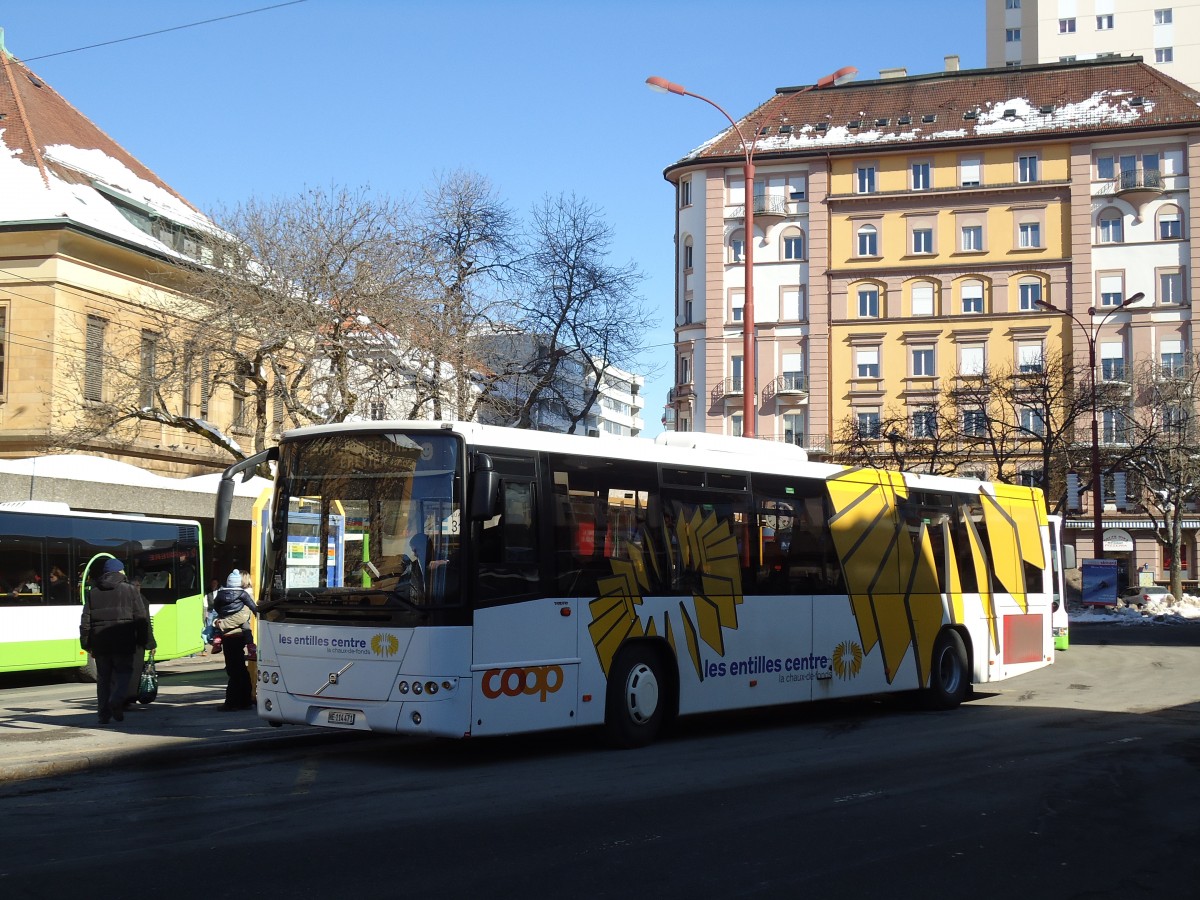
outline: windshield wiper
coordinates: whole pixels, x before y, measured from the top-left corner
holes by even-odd
[[[363,589],[350,591],[350,595],[356,597],[385,596],[389,603],[394,602],[408,610],[423,615],[428,615],[428,609],[413,603],[396,589],[380,589]]]

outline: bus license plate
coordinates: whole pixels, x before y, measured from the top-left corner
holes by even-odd
[[[356,713],[352,711],[330,711],[328,715],[328,722],[332,725],[355,725]]]

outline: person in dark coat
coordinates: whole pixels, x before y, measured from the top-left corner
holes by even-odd
[[[146,660],[146,652],[150,651],[152,656],[157,647],[153,632],[153,620],[149,610],[148,602],[140,590],[144,574],[141,570],[135,569],[127,573],[126,578],[129,583],[138,589],[138,595],[145,608],[148,624],[148,636],[146,641],[137,645],[131,655],[131,667],[132,673],[127,687],[124,705],[127,710],[135,706],[140,688],[141,676]]]
[[[251,612],[257,615],[258,609],[249,593],[242,588],[242,575],[236,568],[228,577],[225,588],[218,591],[213,602],[217,617],[213,626],[221,635],[227,681],[225,700],[221,710],[246,710],[254,707],[251,679],[246,664],[245,648],[251,637],[249,621]]]
[[[148,606],[137,588],[126,580],[123,562],[110,558],[105,561],[101,575],[88,591],[81,616],[80,631],[81,646],[96,659],[98,715],[100,724],[107,724],[112,718],[122,722],[124,716],[124,701],[132,673],[132,659],[135,648],[149,640]]]

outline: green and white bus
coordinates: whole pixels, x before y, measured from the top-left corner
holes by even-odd
[[[150,607],[159,660],[194,654],[202,648],[204,582],[201,561],[201,528],[197,521],[73,511],[67,504],[37,501],[0,502],[0,672],[76,667],[86,676],[94,671],[94,664],[78,642],[81,607],[88,582],[99,575],[99,560],[111,555],[123,562],[130,580],[138,580]]]

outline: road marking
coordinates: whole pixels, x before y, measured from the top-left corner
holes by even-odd
[[[879,790],[863,792],[848,795],[834,799],[833,802],[838,803],[852,802],[876,798],[882,796],[883,792]]]
[[[316,780],[318,772],[318,764],[317,759],[313,758],[306,761],[302,766],[298,774],[292,790],[292,794],[305,794]]]

